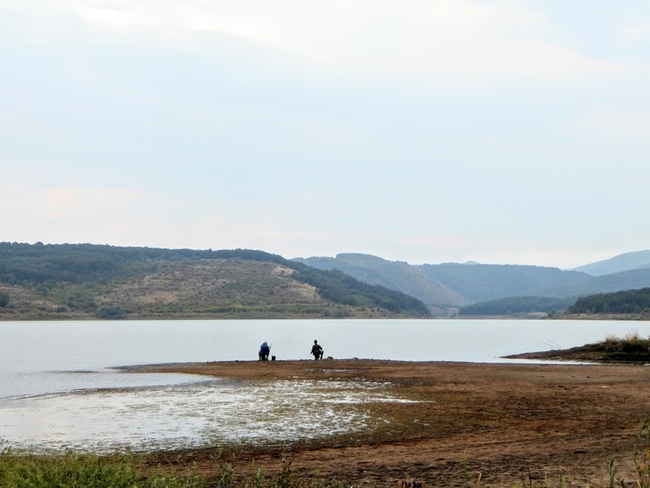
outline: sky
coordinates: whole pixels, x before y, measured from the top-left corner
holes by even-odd
[[[466,262],[529,264],[572,268],[629,251],[650,249],[650,89],[650,3],[646,0],[273,0],[0,0],[0,241],[97,244],[202,249],[252,248],[292,258],[359,252],[411,263]]]

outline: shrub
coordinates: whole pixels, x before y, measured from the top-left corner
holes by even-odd
[[[119,306],[102,306],[97,308],[95,312],[95,316],[100,319],[113,320],[125,319],[126,315],[125,311]]]

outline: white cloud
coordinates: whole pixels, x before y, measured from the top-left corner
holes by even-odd
[[[622,68],[611,61],[590,58],[552,41],[552,27],[543,14],[515,0],[505,0],[487,3],[473,0],[404,0],[400,2],[371,0],[344,1],[340,0],[279,0],[272,2],[257,0],[241,0],[237,2],[194,0],[125,0],[108,2],[101,0],[57,0],[51,3],[96,25],[137,28],[144,27],[175,36],[180,32],[210,32],[241,38],[290,56],[303,67],[309,65],[315,69],[353,76],[378,74],[388,77],[409,76],[431,81],[477,84],[514,79],[580,80],[599,73],[615,71]]]

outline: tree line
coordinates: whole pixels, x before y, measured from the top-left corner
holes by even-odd
[[[592,295],[580,298],[576,301],[574,305],[567,309],[567,313],[576,314],[601,314],[605,313],[622,314],[627,314],[642,313],[646,311],[650,311],[650,288],[638,289],[618,292]]]
[[[548,297],[524,296],[522,297],[510,297],[466,306],[459,309],[459,315],[474,316],[479,315],[511,315],[524,313],[561,311],[566,309],[575,302],[575,298],[562,298]]]

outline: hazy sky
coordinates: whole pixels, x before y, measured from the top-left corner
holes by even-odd
[[[414,263],[474,260],[489,263],[515,263],[574,267],[624,252],[650,248],[650,1],[572,0],[326,0],[0,0],[0,241],[101,244],[193,248],[254,248],[292,257],[361,252]]]

